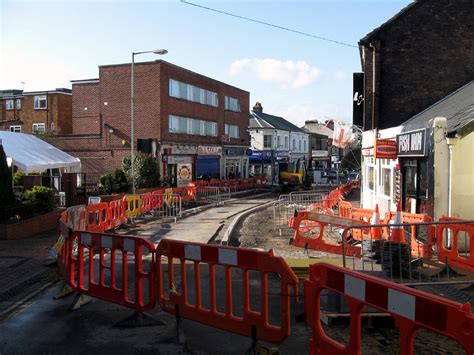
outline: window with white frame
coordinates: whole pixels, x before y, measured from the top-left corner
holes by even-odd
[[[21,126],[10,126],[9,128],[11,132],[15,132],[20,133],[21,131]]]
[[[390,197],[392,189],[391,183],[392,183],[391,173],[391,169],[387,168],[383,168],[382,171],[383,192],[384,195]]]
[[[298,142],[298,149],[301,153],[302,147],[302,142],[300,139]]]
[[[169,96],[182,99],[207,105],[217,107],[218,105],[218,98],[217,93],[207,90],[185,83],[173,79],[169,79]]]
[[[217,136],[217,123],[185,117],[170,115],[169,118],[169,133],[178,133],[191,135],[212,136]]]
[[[12,99],[10,99],[5,101],[5,109],[8,110],[13,110],[14,106],[14,100]]]
[[[22,100],[18,98],[17,100],[16,98],[16,109],[18,110],[22,108]]]
[[[240,137],[239,126],[237,125],[225,124],[225,134],[229,136],[231,138],[238,138]]]
[[[228,96],[225,96],[225,109],[228,110],[232,111],[239,112],[241,111],[240,106],[240,100],[236,98]]]
[[[34,96],[34,109],[46,109],[47,107],[47,99],[46,95],[36,95],[38,96]]]
[[[284,149],[288,149],[288,138],[286,135],[284,141],[285,141],[284,145]]]
[[[292,144],[293,148],[291,149],[296,150],[296,139],[293,139]]]
[[[264,148],[272,148],[272,136],[270,135],[264,135],[263,138],[264,138],[263,141],[264,144],[263,145]]]
[[[305,139],[303,142],[303,147],[305,153],[307,150],[307,142]]]
[[[32,127],[32,131],[36,133],[44,133],[45,131],[45,123],[33,123]]]
[[[277,139],[277,149],[281,147],[281,138],[278,134]]]

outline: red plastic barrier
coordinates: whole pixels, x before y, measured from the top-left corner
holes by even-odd
[[[118,227],[125,222],[126,214],[126,204],[125,200],[121,199],[119,200],[114,200],[109,202],[108,214],[109,222],[109,227],[112,228],[116,228]]]
[[[60,220],[58,224],[57,235],[57,240],[55,246],[53,247],[57,253],[57,262],[60,273],[65,277],[66,279],[69,271],[69,261],[70,259],[68,250],[71,249],[70,243],[70,239],[72,232],[71,228],[64,222],[62,216],[66,217],[68,214],[63,212]]]
[[[474,223],[466,223],[464,224],[444,224],[438,225],[436,237],[438,248],[438,260],[442,262],[447,262],[452,267],[458,268],[469,272],[474,273]],[[465,253],[459,253],[459,244],[460,238],[464,239],[469,245],[465,245],[466,248],[469,247],[469,251]],[[450,233],[452,240],[452,244],[450,248],[446,246],[444,237],[446,233]],[[457,221],[462,222],[462,219],[454,218],[444,216],[439,219],[440,222],[449,221]],[[460,233],[465,233],[461,238]]]
[[[369,239],[376,240],[380,240],[382,235],[380,227],[376,231],[373,227],[370,232],[364,229],[363,230],[355,228],[355,229],[350,230],[349,234],[350,233],[354,239],[361,241],[364,239],[369,240]],[[370,209],[355,208],[351,211],[349,219],[350,218],[354,220],[362,221],[369,224],[373,224],[372,221],[375,211]],[[379,218],[380,221],[380,215]]]
[[[400,333],[400,354],[412,355],[414,339],[417,329],[426,329],[449,337],[455,340],[463,347],[467,354],[474,354],[474,320],[469,302],[463,305],[431,294],[361,273],[341,268],[330,264],[321,263],[310,265],[310,278],[304,281],[304,304],[307,324],[313,328],[313,336],[310,342],[310,354],[361,354],[361,314],[365,306],[374,307],[394,317]],[[350,338],[346,346],[327,336],[320,322],[320,295],[322,290],[328,290],[338,293],[346,299],[350,312]]]
[[[358,226],[369,225],[363,222],[331,215],[322,214],[313,212],[304,211],[302,212],[298,212],[296,217],[292,220],[292,224],[290,227],[294,229],[295,233],[292,245],[299,247],[342,255],[343,251],[342,245],[329,243],[324,238],[325,233],[328,229],[328,226],[334,226],[343,228],[354,225]],[[357,257],[361,257],[361,248],[358,246],[353,246],[345,239],[345,255],[353,255]],[[319,226],[319,233],[313,237],[310,237],[311,230]]]
[[[105,231],[109,229],[108,209],[109,209],[108,203],[102,202],[104,203],[100,203],[86,206],[86,231],[99,232]]]
[[[255,250],[185,242],[167,239],[161,241],[157,248],[157,260],[158,295],[159,303],[164,311],[174,314],[178,311],[181,317],[202,323],[210,326],[246,336],[254,336],[258,339],[275,343],[281,343],[290,333],[290,286],[293,286],[297,296],[298,279],[284,259],[273,255],[272,251],[267,252]],[[278,273],[280,277],[281,287],[279,291],[281,303],[280,312],[280,326],[269,324],[268,293],[268,273]],[[178,293],[175,288],[176,282],[173,265],[175,259],[180,260],[181,280],[186,280],[187,270],[185,261],[193,261],[192,270],[194,275],[195,304],[189,304],[186,282],[181,282],[182,293]],[[242,269],[243,312],[241,316],[234,315],[232,303],[236,300],[232,299],[232,269]],[[261,275],[261,308],[259,312],[251,309],[250,304],[249,270],[258,270]],[[226,292],[225,296],[226,306],[226,313],[218,312],[216,298],[216,265],[221,265],[225,267]],[[210,308],[205,308],[202,303],[201,273],[200,263],[208,265],[209,276]],[[170,291],[168,297],[164,291],[164,269],[161,256],[166,256],[168,260],[167,274]]]
[[[130,237],[118,235],[98,233],[74,232],[71,237],[68,245],[69,263],[68,282],[74,290],[87,295],[108,301],[141,311],[153,309],[156,305],[155,286],[154,255],[152,254],[148,271],[145,271],[143,253],[144,248],[153,254],[154,246],[149,240],[138,237]],[[133,272],[129,273],[129,264],[133,264]],[[119,285],[117,281],[118,272],[122,281]],[[73,249],[73,244],[77,244],[77,253]],[[98,254],[98,264],[93,257]],[[121,256],[120,260],[116,260],[119,252]],[[133,261],[129,259],[130,254],[134,256]],[[105,258],[110,259],[107,263]],[[145,293],[147,287],[149,292]]]
[[[156,190],[158,191],[153,191],[152,193],[155,197],[153,201],[154,201],[153,209],[161,209],[164,203],[164,199],[163,194],[164,196],[164,190]]]

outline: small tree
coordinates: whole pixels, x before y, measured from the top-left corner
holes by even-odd
[[[0,206],[9,206],[15,204],[16,199],[13,191],[11,170],[8,166],[6,159],[6,155],[4,151],[3,147],[0,143]]]
[[[160,175],[159,174],[156,159],[150,156],[144,157],[139,156],[134,158],[134,166],[135,188],[145,188],[150,187],[159,186]],[[122,167],[129,181],[132,181],[131,166],[131,159],[127,157],[123,159]]]

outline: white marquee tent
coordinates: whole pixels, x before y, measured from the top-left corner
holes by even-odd
[[[34,172],[40,172],[51,169],[63,168],[66,172],[80,172],[81,168],[81,164],[80,160],[62,151],[33,135],[4,131],[0,131],[0,141],[3,146],[6,156],[12,158],[13,164],[26,174]]]

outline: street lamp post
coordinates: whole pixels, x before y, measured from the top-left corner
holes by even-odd
[[[135,187],[134,164],[134,59],[135,55],[150,53],[161,55],[165,55],[169,52],[165,49],[157,49],[157,50],[137,52],[132,52],[131,73],[131,98],[130,102],[131,106],[131,117],[130,121],[131,133],[131,164],[132,186],[132,193],[135,194]]]

